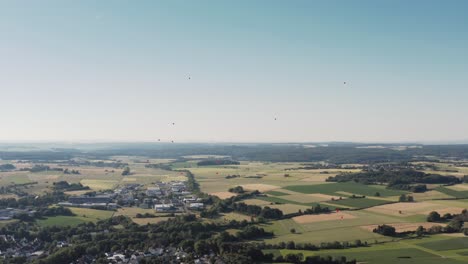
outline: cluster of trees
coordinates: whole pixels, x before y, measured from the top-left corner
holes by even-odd
[[[75,174],[77,175],[81,173],[77,170],[73,170],[75,169],[70,170],[67,168],[63,170],[63,173],[66,174]]]
[[[277,249],[308,250],[312,251],[316,250],[325,249],[340,249],[360,247],[367,247],[369,243],[360,241],[359,239],[354,241],[354,243],[350,242],[341,242],[337,241],[331,242],[323,242],[319,245],[315,245],[311,243],[296,243],[293,241],[284,242],[280,242],[277,244],[261,244],[262,249]]]
[[[123,176],[127,176],[131,174],[130,166],[129,168],[128,166],[124,168],[121,174]]]
[[[414,197],[411,195],[402,194],[401,196],[400,194],[399,201],[400,202],[414,202]]]
[[[326,169],[332,169],[341,168],[341,167],[335,164],[329,163],[324,163],[326,164],[320,163],[316,163],[318,164],[313,164],[305,166],[294,168],[286,168],[285,171],[300,170],[309,170]]]
[[[323,207],[319,205],[321,204],[317,204],[317,205],[307,209],[303,211],[303,214],[317,214],[326,213],[330,213],[330,209],[327,207]]]
[[[386,236],[396,236],[397,233],[395,227],[389,225],[385,225],[386,224],[382,225],[378,225],[378,227],[373,229],[373,232],[376,233]]]
[[[0,171],[10,171],[16,169],[16,167],[12,164],[0,164]]]
[[[259,206],[255,205],[248,205],[242,202],[238,202],[240,203],[234,203],[232,206],[233,210],[237,212],[256,217],[259,217],[267,219],[281,219],[283,216],[283,212],[280,210],[275,208],[271,208],[267,206],[263,207],[263,208]]]
[[[430,228],[431,231],[426,230],[423,226],[419,226],[416,230],[412,231],[398,232],[396,232],[396,230],[393,226],[387,225],[383,224],[385,225],[380,225],[372,231],[374,232],[385,236],[403,236],[407,235],[414,234],[419,237],[420,237],[427,233],[437,233],[433,231],[435,227],[435,229],[442,227],[440,226],[435,226]]]
[[[38,172],[49,171],[63,171],[63,168],[51,168],[50,166],[44,165],[40,165],[36,164],[31,168],[22,168],[21,170],[29,171],[34,173]]]
[[[234,193],[243,193],[245,192],[242,186],[237,186],[232,188],[231,189],[230,187],[228,191]]]
[[[428,214],[427,219],[428,222],[445,222],[449,220],[453,219],[454,216],[452,214],[448,213],[447,213],[442,216],[437,212],[435,211],[433,211]]]
[[[160,169],[170,171],[172,171],[172,166],[169,164],[159,163],[161,164],[146,164],[145,167],[148,168]]]
[[[55,190],[60,191],[68,191],[83,190],[87,190],[91,189],[87,186],[84,186],[80,183],[69,183],[66,181],[61,181],[57,182],[54,182],[53,185]]]
[[[240,175],[229,175],[225,176],[226,179],[239,178],[240,178]]]
[[[40,217],[45,217],[61,215],[68,216],[74,216],[75,214],[68,208],[60,206],[56,207],[46,207],[40,208],[36,210],[36,215]]]
[[[138,218],[154,218],[157,216],[155,215],[150,213],[146,213],[142,214],[141,213],[137,213],[135,217]]]
[[[388,185],[388,188],[402,190],[408,191],[416,193],[422,193],[427,191],[427,186],[424,184],[405,184],[393,183],[390,185]]]
[[[40,172],[50,170],[50,167],[49,166],[41,165],[35,165],[31,168],[20,168],[20,171],[25,171],[36,172]]]
[[[197,166],[205,166],[222,165],[240,165],[240,162],[226,159],[218,159],[214,160],[205,160],[198,162],[197,161]]]
[[[281,255],[274,259],[275,262],[284,263],[284,262],[298,264],[355,264],[357,260],[354,260],[348,261],[346,257],[343,256],[338,258],[334,258],[330,256],[325,257],[315,256],[308,256],[304,258],[302,253],[290,253],[283,257],[282,255]]]
[[[181,170],[180,172],[186,173],[185,174],[187,178],[187,182],[186,186],[188,190],[189,191],[198,195],[200,196],[204,195],[200,192],[200,188],[198,182],[196,181],[194,176],[190,171],[186,170]]]
[[[241,230],[236,233],[236,235],[231,235],[227,232],[224,232],[219,235],[222,236],[222,240],[225,242],[232,242],[244,240],[248,240],[255,239],[263,237],[269,237],[273,236],[273,232],[268,232],[263,229],[256,226],[250,225],[248,225]]]
[[[452,184],[461,183],[460,179],[454,176],[444,176],[437,174],[429,174],[411,169],[388,170],[382,169],[377,171],[367,171],[355,173],[345,173],[330,177],[326,180],[332,182],[342,182],[353,181],[364,184],[373,184],[386,183],[388,184],[387,188],[409,190],[415,192],[423,192],[427,190],[427,187],[423,184]]]
[[[66,197],[63,192],[54,191],[54,192],[49,193],[39,196],[33,196],[31,195],[19,198],[20,199],[10,198],[6,198],[0,199],[0,209],[7,208],[16,208],[23,209],[29,206],[38,207],[43,207],[51,205],[66,200]]]
[[[93,161],[85,160],[79,159],[81,160],[68,160],[63,164],[66,164],[72,166],[86,166],[99,167],[101,168],[106,167],[110,167],[115,169],[122,168],[128,166],[128,163],[124,163],[120,161],[105,161],[107,162],[101,161]],[[92,158],[95,159],[95,157]]]
[[[47,217],[63,215],[64,216],[72,216],[76,215],[68,208],[64,208],[66,207],[58,206],[60,207],[46,207],[36,208],[36,209],[35,213],[31,215],[32,214],[26,213],[26,212],[15,215],[14,218],[23,221],[28,222],[33,221],[36,219]]]
[[[332,211],[327,207],[323,207],[319,204],[317,204],[317,205],[310,208],[305,209],[304,211],[300,210],[297,211],[299,212],[286,214],[283,216],[283,220],[284,219],[290,218],[302,215],[317,214],[325,213],[329,213]],[[291,230],[292,233],[295,233],[295,230]]]
[[[464,223],[468,221],[468,210],[464,209],[460,214],[446,214],[442,216],[438,213],[434,211],[429,213],[427,217],[427,222],[445,222],[448,224],[444,227],[440,226],[435,226],[430,229],[428,233],[449,233],[462,232],[466,235],[468,235],[468,228],[464,228]]]
[[[31,223],[19,222],[13,223],[2,228],[0,232],[6,235],[13,235],[18,239],[26,238],[31,241],[37,239],[41,242],[42,249],[50,253],[44,258],[36,261],[41,264],[56,263],[69,263],[86,256],[91,259],[96,259],[96,263],[108,263],[107,257],[103,253],[124,250],[134,250],[145,251],[149,248],[162,247],[169,247],[182,248],[188,255],[189,260],[203,254],[212,254],[228,263],[248,263],[290,261],[294,263],[356,263],[347,261],[343,258],[334,259],[330,258],[293,258],[289,256],[274,258],[272,254],[264,254],[261,249],[270,248],[303,248],[318,249],[311,246],[291,243],[275,246],[262,243],[247,243],[248,240],[274,235],[262,228],[252,225],[246,221],[239,222],[234,220],[224,224],[207,223],[200,221],[193,215],[175,216],[168,221],[140,226],[134,223],[127,217],[119,216],[93,223],[84,223],[72,228],[59,226],[44,227],[40,226],[31,227]],[[320,248],[341,248],[351,246],[343,243],[332,243],[328,244],[322,244]],[[161,257],[154,257],[141,263],[158,263],[167,262]],[[71,244],[66,248],[56,248],[57,241],[66,241]],[[226,231],[233,228],[242,229],[234,235],[230,234]],[[65,209],[56,208],[55,211],[44,211],[44,214],[53,214]],[[0,250],[6,249],[9,245],[0,245]],[[355,245],[362,245],[362,242]]]
[[[28,193],[24,191],[26,189],[33,185],[37,184],[39,182],[27,182],[29,183],[16,184],[12,184],[5,186],[1,186],[0,189],[0,194],[15,194],[20,197],[23,197],[28,195]]]

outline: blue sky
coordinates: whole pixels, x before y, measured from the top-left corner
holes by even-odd
[[[200,141],[440,141],[464,140],[468,138],[468,123],[464,120],[468,113],[468,30],[467,1],[1,1],[0,6],[0,122],[0,141],[75,141],[86,140],[121,141],[173,140],[177,142]]]

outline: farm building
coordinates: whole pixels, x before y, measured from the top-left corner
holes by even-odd
[[[204,208],[204,204],[202,203],[190,203],[189,206],[189,208],[195,210],[199,210]]]
[[[146,191],[146,195],[150,197],[154,197],[161,196],[162,194],[161,189],[158,187],[148,187]]]
[[[174,210],[174,205],[172,204],[156,204],[155,206],[154,204],[154,209],[158,212],[165,212],[169,211]]]

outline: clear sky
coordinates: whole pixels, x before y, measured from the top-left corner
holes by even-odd
[[[86,140],[125,141],[172,140],[176,142],[197,141],[296,141],[447,141],[468,139],[468,1],[255,1],[251,0],[239,1],[22,1],[0,1],[0,141],[75,141]]]

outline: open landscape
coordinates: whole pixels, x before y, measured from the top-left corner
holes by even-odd
[[[468,0],[431,1],[261,0],[156,0],[0,1],[0,264],[439,264],[468,264],[468,66]]]
[[[462,263],[468,261],[466,250],[468,239],[464,237],[463,223],[468,203],[468,176],[464,174],[468,161],[464,155],[448,160],[443,155],[439,159],[414,156],[401,150],[381,150],[365,162],[355,162],[362,156],[374,151],[357,144],[347,148],[354,155],[339,158],[345,160],[341,163],[328,160],[282,161],[265,156],[260,160],[238,159],[223,147],[224,156],[197,154],[197,148],[191,148],[181,153],[175,148],[167,147],[164,153],[156,147],[145,155],[133,155],[133,151],[115,148],[84,153],[79,151],[65,160],[61,156],[70,154],[45,151],[44,153],[3,151],[0,163],[3,169],[0,174],[3,207],[1,224],[4,229],[27,221],[38,228],[78,227],[111,219],[127,219],[138,226],[159,225],[185,215],[194,215],[199,223],[227,226],[225,231],[234,236],[244,230],[235,223],[260,228],[266,234],[245,239],[261,246],[261,252],[274,260],[290,262],[295,258],[334,256],[369,263],[421,263]],[[380,156],[396,151],[405,153],[407,160],[378,160]],[[317,149],[301,148],[298,152],[327,152],[344,147],[338,144]],[[46,260],[61,252],[59,247],[40,257]],[[55,197],[36,206],[33,201],[38,197]],[[21,206],[7,201],[28,201],[32,197],[32,205]],[[243,146],[247,152],[258,150],[261,146]],[[290,146],[276,146],[276,152],[286,151]],[[73,244],[73,240],[65,239],[56,245]],[[119,230],[126,225],[117,222],[113,229]],[[379,231],[382,226],[390,227],[391,232]],[[212,151],[218,153],[216,146]]]

